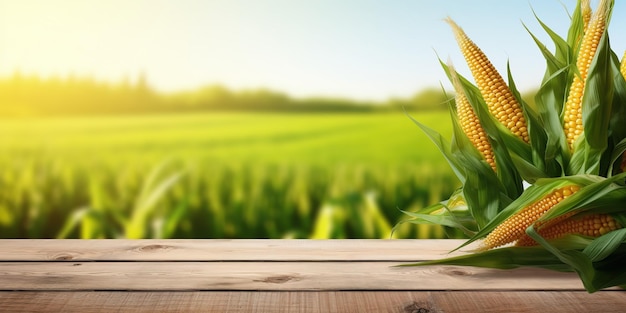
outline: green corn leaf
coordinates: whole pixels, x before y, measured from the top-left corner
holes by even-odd
[[[593,262],[601,261],[605,259],[618,249],[622,244],[626,243],[626,228],[622,228],[608,233],[592,241],[583,251]]]
[[[464,172],[461,165],[451,152],[450,143],[445,139],[436,131],[421,123],[411,116],[406,112],[405,113],[429,138],[435,144],[446,160],[457,177],[462,183],[466,180]]]
[[[626,259],[626,246],[623,242],[626,235],[622,230],[615,231],[604,235],[593,241],[585,249],[570,250],[560,249],[540,236],[531,225],[526,233],[530,236],[543,247],[557,257],[565,264],[569,265],[573,270],[577,272],[587,291],[591,293],[609,287],[626,284],[626,272],[622,270],[623,263]]]
[[[525,181],[532,183],[538,178],[553,177],[561,176],[562,171],[556,159],[556,155],[552,152],[546,154],[546,148],[548,145],[548,135],[546,132],[546,128],[540,120],[533,108],[528,105],[521,96],[517,88],[511,73],[509,64],[507,64],[509,87],[513,94],[521,105],[527,122],[527,127],[530,139],[530,147],[512,141],[511,150],[511,156],[517,170]]]
[[[626,284],[626,273],[623,269],[623,265],[626,261],[626,244],[622,243],[613,250],[611,254],[607,255],[604,259],[594,262],[595,276],[591,283],[595,291],[600,289],[616,286],[622,286]]]
[[[626,138],[626,127],[624,127],[626,120],[626,80],[620,71],[620,61],[615,53],[612,53],[611,62],[611,69],[614,76],[613,80],[614,82],[614,90],[612,108],[610,127],[610,135],[613,142],[619,142]]]
[[[572,49],[568,49],[570,50],[569,56],[572,60],[576,59],[579,48],[584,31],[584,24],[582,10],[582,5],[581,0],[578,0],[575,9],[571,18],[571,23],[568,32],[567,41],[567,45]]]
[[[561,119],[561,115],[567,92],[573,76],[568,69],[573,62],[573,55],[577,48],[572,46],[570,39],[567,42],[544,23],[535,15],[537,20],[552,40],[556,48],[556,53],[553,55],[537,38],[533,33],[527,30],[539,48],[546,60],[546,72],[539,90],[535,97],[537,103],[538,113],[545,127],[547,138],[545,155],[548,160],[555,160],[560,166],[561,172],[567,165],[567,160],[559,157],[562,151],[568,151],[569,149],[565,140]],[[572,26],[570,30],[569,38],[580,38],[582,31],[582,17],[579,3],[574,13]],[[554,168],[552,165],[549,170],[557,172],[559,168]]]
[[[459,218],[452,215],[434,215],[420,214],[408,212],[403,212],[413,218],[400,222],[402,223],[425,224],[446,226],[455,228],[461,230],[465,234],[470,236],[476,233],[464,224],[473,224],[474,220],[472,217]]]
[[[149,225],[149,216],[158,201],[182,176],[182,172],[176,172],[164,178],[160,178],[164,171],[167,164],[165,162],[154,168],[144,183],[142,190],[137,200],[133,209],[132,215],[125,226],[125,237],[131,239],[138,239],[145,238]]]
[[[458,190],[451,195],[449,200],[420,209],[413,212],[407,211],[401,211],[412,218],[403,221],[400,223],[429,224],[441,225],[459,229],[468,236],[474,235],[476,231],[476,223],[467,206],[461,190]]]
[[[544,248],[555,256],[565,264],[569,265],[572,269],[578,273],[586,289],[591,292],[596,291],[592,283],[595,273],[591,260],[582,252],[579,250],[562,250],[556,247],[551,244],[537,233],[532,225],[527,229],[526,233]]]
[[[481,252],[446,258],[415,263],[405,264],[399,266],[417,266],[448,265],[469,266],[502,269],[512,269],[527,266],[544,268],[559,271],[572,271],[571,267],[563,262],[553,254],[540,247],[505,247]]]
[[[547,138],[545,154],[547,158],[555,160],[560,166],[561,175],[568,166],[569,154],[569,148],[565,139],[565,133],[562,124],[561,114],[565,100],[565,91],[569,85],[567,81],[567,69],[566,67],[554,72],[547,72],[546,77],[536,95],[535,100],[537,104],[538,114],[545,128]]]
[[[168,215],[165,219],[161,232],[163,238],[173,238],[180,223],[186,216],[188,214],[187,209],[187,203],[181,203],[170,213]]]
[[[569,59],[571,55],[571,51],[570,46],[567,41],[566,41],[542,21],[533,10],[533,14],[540,25],[549,36],[553,42],[556,48],[555,58],[558,60],[564,61]],[[577,13],[579,18],[582,25],[582,19],[580,16],[580,9],[576,10],[573,18],[576,18]]]
[[[537,19],[552,40],[556,48],[556,52],[553,56],[533,34],[529,32],[546,59],[547,68],[546,73],[536,97],[538,112],[547,133],[547,141],[545,155],[550,163],[548,170],[555,176],[559,171],[563,172],[570,167],[569,162],[569,147],[566,141],[562,124],[562,113],[567,93],[575,72],[575,57],[578,51],[583,32],[583,24],[580,0],[573,14],[567,41],[564,40],[538,18]]]
[[[404,264],[399,266],[420,266],[443,265],[450,265],[469,266],[502,269],[512,269],[520,267],[535,267],[548,269],[552,270],[569,272],[575,270],[571,266],[561,260],[558,256],[551,252],[540,246],[524,247],[513,246],[500,248],[484,251],[470,253],[458,256],[427,261],[416,263]],[[583,249],[589,244],[590,240],[581,236],[575,235],[568,235],[561,238],[550,241],[551,246],[560,251],[578,251]]]
[[[536,179],[545,178],[546,173],[538,168],[536,165],[521,157],[515,154],[510,155],[521,177],[523,177],[526,182],[531,183],[535,183]]]
[[[620,167],[623,155],[626,151],[626,137],[616,144],[612,151],[610,159],[610,163],[609,167],[607,171],[609,177],[616,172],[621,172],[621,171]]]
[[[469,175],[467,182],[463,187],[463,192],[470,209],[471,214],[476,221],[479,228],[483,228],[501,209],[500,192],[495,188],[485,188],[480,185],[487,181],[478,175]]]
[[[540,51],[546,60],[547,73],[555,73],[560,71],[567,66],[566,62],[568,59],[566,53],[564,56],[558,57],[552,54],[545,44],[542,43],[537,36],[533,34],[525,24],[523,24],[524,27],[538,47]],[[559,47],[561,46],[557,45]]]
[[[92,210],[86,207],[84,208],[80,208],[72,212],[57,235],[56,238],[61,239],[69,238],[74,230],[78,227],[80,223]]]
[[[607,177],[621,172],[621,159],[622,155],[626,149],[626,127],[623,126],[626,125],[626,81],[620,71],[620,62],[616,54],[612,52],[612,70],[614,74],[614,89],[611,118],[609,125],[609,133],[608,148],[603,157],[601,167],[601,173],[605,173]]]

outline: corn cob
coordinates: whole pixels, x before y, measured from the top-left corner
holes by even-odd
[[[514,134],[525,142],[529,143],[529,138],[526,121],[520,105],[504,81],[504,80],[481,50],[451,18],[445,19],[452,28],[462,53],[466,61],[469,66],[478,88],[486,103],[489,111],[496,119],[510,130]]]
[[[602,0],[597,11],[592,16],[583,36],[576,63],[579,74],[575,75],[571,86],[565,106],[564,123],[564,129],[570,150],[573,150],[574,141],[583,133],[582,114],[582,102],[585,84],[589,68],[595,54],[597,47],[606,27],[608,8],[607,0]]]
[[[580,217],[567,219],[555,224],[545,227],[537,229],[537,233],[547,240],[559,238],[568,234],[575,234],[593,237],[598,237],[614,230],[621,228],[620,224],[608,214],[593,214]],[[516,242],[516,246],[527,246],[538,245],[529,235],[525,235]]]
[[[590,4],[590,0],[583,0],[581,4],[583,20],[583,29],[587,29],[590,20],[592,15],[592,10]]]
[[[464,90],[453,66],[450,63],[448,66],[450,70],[452,83],[456,94],[455,99],[457,114],[461,128],[473,145],[480,153],[493,170],[496,171],[496,165],[494,153],[490,142],[477,116],[465,94]]]
[[[485,239],[480,250],[485,250],[495,248],[515,241],[524,236],[527,228],[538,220],[542,216],[556,205],[566,198],[578,191],[580,187],[576,185],[568,185],[554,190],[542,198],[506,219],[491,232]]]

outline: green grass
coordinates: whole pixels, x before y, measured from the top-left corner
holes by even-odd
[[[206,114],[4,120],[0,124],[0,238],[48,238],[52,237],[105,238],[286,238],[387,238],[390,228],[403,216],[399,210],[419,207],[442,199],[458,185],[436,148],[405,115],[396,113],[382,114],[326,114],[206,113]],[[439,130],[446,136],[450,136],[447,112],[414,114],[418,120]],[[442,230],[405,225],[395,233],[400,237],[439,237]]]

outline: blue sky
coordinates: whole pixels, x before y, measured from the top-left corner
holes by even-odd
[[[533,16],[532,10],[558,33],[564,35],[570,22],[566,10],[572,11],[576,2],[572,0],[493,0],[473,1],[451,0],[435,1],[381,0],[94,0],[0,0],[0,76],[10,75],[16,71],[44,76],[92,76],[100,80],[118,81],[127,77],[134,79],[143,71],[153,87],[168,92],[217,83],[236,89],[261,87],[286,92],[294,97],[327,96],[379,100],[395,97],[408,97],[424,87],[449,85],[438,63],[437,54],[445,60],[450,58],[462,74],[469,74],[449,27],[442,19],[451,16],[487,54],[497,68],[503,73],[509,60],[515,78],[521,89],[530,89],[539,83],[543,74],[544,62],[534,43],[523,27],[522,22],[547,43],[548,39]],[[617,0],[610,28],[612,47],[621,56],[626,47],[626,1]]]

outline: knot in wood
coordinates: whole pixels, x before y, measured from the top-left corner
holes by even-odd
[[[442,273],[449,275],[456,276],[468,276],[472,275],[472,272],[457,268],[447,268],[442,270]]]
[[[265,278],[261,280],[255,280],[255,282],[271,283],[276,284],[280,284],[285,283],[292,280],[297,279],[297,277],[288,275],[281,275],[277,276],[272,276]]]
[[[173,248],[172,246],[164,245],[154,244],[152,245],[148,245],[139,247],[137,250],[141,252],[153,252],[161,250],[168,250]]]
[[[426,303],[425,303],[414,302],[404,307],[404,312],[409,313],[430,313],[431,311],[430,306]]]
[[[74,256],[70,254],[66,253],[64,253],[60,254],[54,255],[52,259],[58,261],[66,261],[74,259]]]

